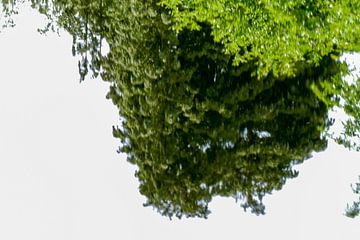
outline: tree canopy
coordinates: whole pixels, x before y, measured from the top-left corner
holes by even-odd
[[[360,3],[348,1],[254,1],[133,0],[125,1],[101,0],[97,1],[81,0],[31,0],[32,7],[49,18],[47,29],[63,28],[73,36],[73,54],[82,56],[79,65],[80,80],[84,79],[89,72],[112,84],[108,96],[119,109],[121,124],[113,129],[113,134],[122,142],[119,151],[126,152],[128,161],[138,167],[135,175],[139,180],[139,190],[147,199],[146,206],[152,206],[164,216],[207,217],[210,212],[208,204],[214,196],[234,197],[244,209],[250,208],[254,214],[263,214],[265,208],[261,201],[265,195],[282,188],[286,180],[298,176],[292,167],[311,157],[311,152],[325,150],[330,134],[326,134],[333,121],[327,115],[333,106],[343,107],[352,117],[347,124],[343,135],[336,140],[350,148],[358,148],[351,140],[358,136],[360,127],[358,83],[351,85],[342,80],[348,68],[338,60],[343,52],[360,50]],[[4,11],[9,15],[15,12],[16,2],[2,1]],[[110,51],[105,57],[101,52],[102,41],[109,43]]]
[[[327,0],[313,0],[309,1],[299,0],[271,0],[249,1],[227,0],[161,0],[161,5],[169,10],[173,24],[173,29],[180,31],[185,28],[196,30],[201,28],[200,23],[206,23],[210,25],[212,30],[211,34],[215,41],[223,44],[225,53],[234,55],[234,65],[256,59],[256,73],[262,77],[270,72],[276,75],[286,75],[290,76],[298,71],[297,63],[305,61],[309,63],[319,64],[324,56],[347,51],[359,50],[359,43],[360,21],[359,14],[360,2],[348,0],[343,1]]]

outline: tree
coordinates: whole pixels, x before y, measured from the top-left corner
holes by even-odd
[[[121,140],[120,151],[127,153],[129,162],[137,165],[140,192],[147,197],[146,206],[152,206],[165,216],[207,217],[209,213],[208,204],[214,196],[233,197],[241,202],[241,206],[257,214],[264,214],[263,197],[274,190],[280,190],[288,178],[296,177],[297,173],[292,167],[310,157],[312,152],[325,150],[327,142],[325,133],[333,121],[326,116],[330,108],[340,104],[340,98],[348,97],[346,104],[357,108],[357,96],[350,94],[341,77],[347,70],[337,60],[342,52],[356,49],[359,45],[358,35],[347,36],[341,33],[360,34],[358,15],[357,3],[326,1],[328,8],[314,8],[319,2],[289,1],[285,2],[275,1],[258,3],[231,1],[171,1],[139,0],[119,1],[57,0],[31,0],[32,6],[50,18],[47,29],[63,27],[73,36],[73,53],[83,56],[78,66],[82,80],[89,71],[112,83],[108,96],[118,108],[122,121],[121,125],[113,129],[113,135]],[[101,54],[102,38],[110,45],[110,52],[106,57]],[[336,15],[340,9],[349,15]],[[3,6],[10,6],[8,2],[3,0]],[[235,14],[240,11],[246,14]]]
[[[115,79],[115,84],[108,95],[119,108],[120,114],[124,119],[122,126],[114,129],[114,135],[122,140],[122,152],[128,153],[128,160],[140,167],[136,174],[140,182],[140,192],[148,198],[146,205],[154,206],[161,214],[169,216],[192,216],[206,217],[209,212],[207,205],[214,195],[231,196],[242,200],[242,206],[260,214],[264,212],[264,207],[261,202],[263,196],[275,189],[280,189],[287,179],[297,175],[292,169],[293,164],[302,162],[314,150],[320,151],[326,147],[326,140],[320,137],[329,122],[326,117],[327,109],[316,97],[309,88],[320,77],[325,78],[337,72],[337,65],[331,58],[325,59],[322,67],[316,68],[304,67],[308,74],[299,75],[291,79],[277,78],[271,75],[260,80],[251,76],[254,64],[244,64],[238,67],[232,66],[233,56],[223,54],[221,45],[214,43],[210,34],[210,28],[204,25],[202,30],[196,32],[187,30],[177,33],[168,28],[165,14],[158,7],[151,11],[151,5],[133,7],[143,14],[130,9],[126,13],[116,10],[121,14],[116,22],[124,22],[129,24],[118,29],[109,29],[110,33],[117,32],[116,38],[110,38],[109,45],[112,50],[104,63],[104,72],[103,79]],[[335,72],[328,71],[333,67]]]
[[[327,108],[308,87],[321,76],[325,78],[323,68],[309,69],[308,73],[291,79],[278,79],[270,76],[260,81],[251,77],[252,65],[248,64],[237,68],[232,65],[232,57],[223,55],[221,46],[214,44],[205,26],[202,32],[185,31],[177,35],[178,45],[155,44],[162,47],[159,52],[169,53],[152,56],[153,64],[148,66],[148,72],[154,72],[162,67],[161,75],[153,80],[151,76],[141,75],[136,66],[128,66],[129,74],[117,82],[117,88],[113,87],[109,95],[119,107],[121,116],[125,119],[121,128],[114,129],[114,135],[122,140],[123,146],[121,150],[129,154],[128,160],[140,167],[136,174],[140,181],[140,192],[149,198],[146,205],[154,206],[161,214],[169,216],[192,216],[206,217],[209,212],[207,205],[214,195],[231,196],[242,201],[242,205],[245,209],[249,207],[256,214],[265,213],[261,200],[264,195],[282,187],[286,180],[297,175],[292,169],[293,165],[309,157],[312,151],[320,151],[326,148],[326,141],[320,134],[330,123],[327,118]],[[158,34],[153,41],[162,41],[161,36],[171,36],[171,34]],[[334,61],[329,58],[323,66],[335,65]],[[123,53],[115,57],[120,62],[126,58]],[[141,55],[146,51],[141,48]],[[163,64],[155,65],[162,60]]]

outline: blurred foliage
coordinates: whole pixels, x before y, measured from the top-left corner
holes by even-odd
[[[99,76],[112,84],[108,96],[118,108],[122,122],[120,126],[113,128],[113,135],[122,141],[119,151],[127,154],[129,162],[137,165],[136,175],[140,182],[139,190],[147,199],[146,206],[152,206],[164,216],[207,217],[209,213],[208,204],[214,196],[232,197],[239,201],[242,207],[256,214],[264,214],[263,196],[281,188],[286,180],[298,176],[292,167],[309,158],[312,152],[326,149],[329,126],[334,122],[326,115],[335,106],[343,107],[354,118],[346,123],[345,132],[337,141],[348,147],[357,148],[348,137],[357,137],[359,129],[359,84],[350,85],[342,79],[349,69],[337,60],[342,52],[359,50],[359,3],[347,1],[268,1],[194,0],[190,1],[170,0],[165,1],[145,0],[118,1],[114,0],[30,0],[31,6],[49,18],[48,24],[41,32],[63,28],[73,36],[73,54],[82,56],[79,62],[80,81],[90,73],[94,77]],[[15,12],[17,1],[2,0],[4,12],[9,16]],[[101,47],[106,42],[111,49],[107,55],[103,54]]]
[[[352,205],[350,207],[348,204],[345,214],[348,218],[349,217],[353,218],[360,215],[360,197],[358,201],[354,201]],[[360,183],[356,183],[355,187],[353,187],[353,192],[356,194],[360,195]],[[359,179],[360,181],[360,178]]]

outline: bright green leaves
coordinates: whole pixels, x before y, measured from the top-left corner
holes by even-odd
[[[163,0],[159,3],[171,11],[173,23],[173,29],[180,31],[185,28],[196,30],[201,28],[200,23],[208,23],[212,28],[211,34],[216,42],[221,43],[224,47],[224,53],[236,56],[232,64],[237,65],[255,60],[257,67],[254,72],[259,79],[271,72],[276,76],[291,76],[296,73],[297,63],[305,61],[310,64],[319,64],[322,58],[333,52],[341,52],[359,47],[360,24],[358,3],[352,3],[355,1],[304,1],[300,0],[284,1],[277,0],[267,1],[201,0],[179,0],[173,1]]]

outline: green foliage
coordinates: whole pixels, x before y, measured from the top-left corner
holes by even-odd
[[[70,0],[54,0],[50,2],[46,0],[40,1],[32,0],[32,7],[38,9],[40,13],[44,14],[48,17],[49,23],[41,33],[57,27],[62,27],[73,36],[73,42],[72,51],[73,55],[80,55],[81,59],[78,64],[80,77],[80,81],[84,80],[90,69],[93,77],[97,77],[100,71],[101,61],[102,57],[101,50],[101,45],[103,41],[102,33],[105,31],[103,22],[106,17],[104,14],[106,7],[107,1],[98,1],[80,0],[76,1]]]
[[[353,149],[360,152],[359,138],[360,140],[360,79],[353,84],[344,83],[341,89],[342,89],[342,96],[344,100],[343,108],[349,117],[344,124],[344,130],[339,137],[336,138],[336,141],[341,144],[350,149]]]
[[[359,200],[354,202],[353,203],[350,207],[348,204],[345,214],[348,218],[349,217],[353,218],[360,215],[360,197]],[[360,194],[360,183],[356,183],[356,185],[357,186],[353,187],[353,192],[356,194]]]
[[[360,47],[359,37],[360,31],[360,2],[349,0],[342,1],[328,0],[314,0],[310,1],[298,0],[243,1],[231,0],[161,0],[160,4],[168,9],[173,23],[173,29],[180,31],[186,28],[198,31],[201,27],[199,23],[208,23],[211,27],[211,34],[216,42],[223,44],[225,54],[235,54],[234,65],[255,60],[256,67],[255,72],[258,77],[266,76],[270,71],[276,76],[284,75],[289,76],[297,73],[297,63],[305,61],[316,65],[320,63],[323,57],[335,52],[351,51]]]
[[[161,8],[157,8],[153,5],[136,6],[137,12],[133,9],[127,9],[124,4],[120,8],[117,22],[128,23],[120,28],[109,29],[109,33],[116,33],[117,38],[107,37],[111,50],[104,63],[103,79],[112,80],[115,84],[108,95],[118,107],[123,118],[122,126],[114,129],[114,136],[120,138],[123,143],[120,151],[128,153],[128,161],[137,165],[139,169],[136,174],[140,182],[139,191],[148,198],[146,205],[154,206],[161,214],[168,216],[206,217],[209,213],[208,204],[214,195],[229,196],[241,201],[241,205],[257,214],[264,214],[264,207],[261,201],[265,194],[281,188],[287,179],[297,176],[292,166],[311,156],[311,151],[320,151],[326,148],[326,141],[320,135],[330,123],[327,119],[327,107],[313,94],[309,86],[317,83],[317,79],[330,77],[332,73],[327,69],[338,65],[330,58],[326,58],[319,67],[303,66],[305,72],[292,78],[280,78],[270,75],[260,80],[252,76],[254,64],[233,65],[233,56],[223,54],[221,45],[213,42],[209,27],[203,24],[200,31],[184,30],[178,33],[169,29]]]
[[[357,108],[360,94],[352,91],[355,87],[344,84],[342,77],[346,70],[337,60],[341,53],[359,47],[359,4],[348,1],[272,1],[188,0],[147,1],[137,0],[120,1],[106,0],[31,0],[32,7],[48,17],[49,23],[42,32],[63,28],[73,36],[73,55],[80,55],[79,70],[82,81],[89,72],[112,84],[108,96],[118,108],[122,121],[121,125],[113,128],[113,135],[121,140],[120,151],[127,153],[129,163],[137,165],[136,175],[140,182],[139,191],[148,198],[145,206],[152,206],[164,216],[208,217],[209,212],[208,205],[214,196],[232,197],[240,201],[240,205],[256,214],[264,214],[263,196],[281,188],[286,180],[298,176],[292,167],[311,157],[311,152],[325,150],[327,143],[325,133],[333,121],[326,116],[330,108],[340,105],[340,99],[346,99],[345,110],[354,116],[354,127],[344,134],[356,136],[360,126]],[[109,44],[110,52],[105,57],[101,52],[101,45],[104,39]],[[3,0],[5,8],[16,5]]]
[[[312,85],[311,88],[316,95],[322,101],[331,109],[334,107],[338,107],[344,110],[348,117],[348,118],[343,124],[343,131],[338,135],[327,131],[327,136],[331,138],[340,144],[351,150],[360,151],[359,139],[360,137],[360,79],[358,79],[352,83],[346,80],[345,77],[351,74],[346,63],[339,63],[338,68],[338,73],[332,76],[330,80],[321,80],[319,84],[320,88],[316,85]]]
[[[0,3],[0,12],[1,10],[0,19],[1,23],[0,30],[4,28],[16,26],[15,25],[13,18],[12,19],[13,16],[18,14],[19,12],[19,10],[15,1],[9,0],[2,0]],[[26,0],[21,0],[17,2],[20,2],[22,3]]]
[[[72,53],[81,57],[78,65],[80,77],[80,81],[84,80],[90,70],[93,78],[99,76],[102,57],[101,50],[101,45],[103,41],[102,33],[104,32],[104,18],[112,16],[105,16],[104,13],[107,8],[106,4],[111,1],[70,0],[29,0],[31,7],[37,10],[48,18],[48,23],[43,29],[39,29],[39,32],[44,34],[50,30],[53,31],[57,31],[62,28],[72,35],[73,39]],[[25,0],[15,1],[2,0],[2,6],[8,19],[7,22],[9,26],[14,26],[15,24],[11,18],[11,15],[18,13],[18,5],[26,2]]]

